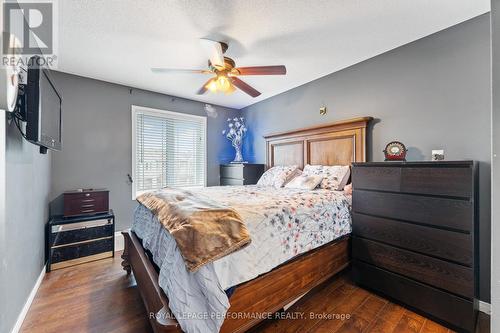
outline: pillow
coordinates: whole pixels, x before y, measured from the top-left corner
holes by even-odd
[[[352,183],[347,185],[344,188],[344,193],[347,195],[352,195],[353,190],[352,185]]]
[[[276,166],[271,168],[264,173],[261,177],[257,183],[257,185],[262,186],[272,186],[278,188],[282,187],[292,179],[302,172],[301,171],[296,164],[291,166]]]
[[[320,185],[321,189],[338,190],[342,190],[347,183],[350,175],[350,166],[333,166],[311,165],[306,165],[304,169],[303,174],[308,175],[319,175],[323,177],[323,179]]]
[[[344,166],[348,168],[347,169],[344,177],[339,185],[339,186],[338,190],[343,190],[347,185],[350,178],[351,172],[351,168],[348,166]]]
[[[292,180],[285,185],[285,188],[297,189],[312,190],[316,188],[322,181],[324,177],[317,175],[311,175],[309,176],[301,174],[292,179]]]

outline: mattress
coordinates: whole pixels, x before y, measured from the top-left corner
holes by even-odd
[[[169,306],[185,333],[219,331],[230,303],[225,291],[265,273],[299,255],[328,243],[351,232],[351,196],[346,196],[343,192],[318,189],[312,191],[304,190],[254,186],[225,186],[190,189],[200,195],[204,195],[223,204],[233,208],[240,214],[250,233],[252,241],[249,246],[204,266],[194,273],[188,271],[174,240],[149,210],[141,205],[136,208],[132,229],[143,242],[143,247],[151,252],[153,260],[160,269],[159,276],[159,284],[169,299]]]

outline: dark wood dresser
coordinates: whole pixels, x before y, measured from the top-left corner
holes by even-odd
[[[379,292],[435,319],[458,331],[473,332],[477,313],[477,236],[478,232],[477,213],[477,179],[476,164],[472,161],[434,162],[392,162],[354,163],[352,172],[353,194],[353,237],[352,241],[353,277],[358,284]]]
[[[256,184],[259,179],[264,172],[264,164],[226,164],[220,165],[220,185],[251,185]]]
[[[64,217],[69,217],[85,215],[89,215],[107,213],[109,210],[109,191],[102,189],[90,189],[88,190],[82,190],[68,191],[63,193],[64,207]]]

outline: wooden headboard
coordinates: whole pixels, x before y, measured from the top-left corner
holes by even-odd
[[[266,163],[268,168],[277,165],[298,165],[302,169],[306,164],[319,165],[349,165],[353,162],[362,162],[366,161],[366,129],[371,117],[361,117],[308,128],[299,129],[286,132],[272,134],[265,136],[266,144]]]

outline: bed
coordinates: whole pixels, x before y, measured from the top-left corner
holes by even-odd
[[[349,237],[345,235],[345,228],[332,231],[331,238],[309,251],[303,250],[297,251],[296,256],[268,272],[260,274],[250,270],[253,275],[232,281],[230,275],[223,279],[223,288],[230,287],[237,283],[236,288],[231,290],[229,310],[220,332],[244,332],[262,320],[263,316],[239,316],[238,313],[274,313],[295,299],[342,270],[349,264]],[[266,136],[266,158],[268,167],[279,165],[297,165],[302,169],[306,164],[343,165],[366,160],[366,129],[371,118],[363,117],[310,128],[274,134]],[[129,273],[133,272],[150,320],[154,332],[182,332],[179,323],[170,312],[169,300],[160,286],[158,269],[144,248],[141,240],[134,231],[123,232],[125,239],[125,249],[122,256],[124,269]],[[302,193],[288,193],[292,197],[301,197]],[[341,232],[344,237],[339,238],[334,232]],[[316,196],[328,195],[317,191]],[[139,232],[141,239],[145,237],[143,232]],[[215,193],[221,189],[211,189]],[[250,187],[239,191],[251,190]],[[253,192],[259,192],[256,187]]]

